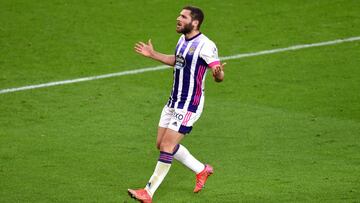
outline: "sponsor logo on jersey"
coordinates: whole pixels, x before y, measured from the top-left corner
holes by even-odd
[[[176,59],[175,66],[176,69],[181,69],[185,67],[186,65],[186,61],[184,57],[180,54],[178,55],[176,55]]]

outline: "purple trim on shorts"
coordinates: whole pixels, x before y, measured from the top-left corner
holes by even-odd
[[[190,127],[182,125],[181,125],[178,132],[179,132],[183,134],[187,134],[191,132],[192,128],[190,125]]]

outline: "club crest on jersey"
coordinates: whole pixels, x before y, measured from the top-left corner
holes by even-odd
[[[173,66],[177,69],[181,69],[185,67],[186,66],[186,62],[184,57],[180,54],[178,55],[176,55],[176,59],[175,66]]]
[[[196,47],[192,46],[189,48],[188,55],[193,55],[195,51]]]

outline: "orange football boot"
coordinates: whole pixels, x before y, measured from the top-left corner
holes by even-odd
[[[131,197],[143,203],[152,203],[152,198],[145,189],[140,189],[136,190],[128,189],[128,193],[130,196]]]
[[[201,191],[204,187],[207,180],[209,176],[213,174],[213,169],[211,165],[206,164],[204,170],[198,174],[196,176],[196,185],[194,191],[194,193],[197,193]]]

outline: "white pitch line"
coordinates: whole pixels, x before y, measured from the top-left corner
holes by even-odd
[[[360,36],[356,36],[358,37],[354,37],[343,39],[339,39],[331,41],[322,42],[310,44],[305,44],[290,46],[290,47],[274,49],[270,50],[266,50],[257,52],[240,54],[235,55],[231,56],[221,57],[222,60],[229,60],[242,58],[256,56],[270,54],[288,51],[298,50],[301,49],[315,47],[325,46],[337,44],[347,42],[357,41],[360,40]]]
[[[0,94],[3,94],[13,92],[42,88],[46,87],[62,85],[82,82],[95,80],[120,76],[136,74],[153,71],[163,70],[169,67],[165,65],[160,66],[149,67],[132,70],[130,70],[114,73],[102,75],[86,77],[61,81],[58,81],[40,84],[34,85],[4,89],[0,90]],[[304,44],[292,46],[284,48],[280,48],[276,49],[240,54],[230,56],[220,57],[220,59],[224,61],[255,56],[264,55],[282,52],[302,49],[314,47],[327,46],[347,42],[358,41],[360,40],[360,36],[356,36],[358,37],[354,37],[323,42],[308,44]]]
[[[4,94],[7,93],[20,91],[34,89],[46,87],[62,85],[67,84],[83,82],[88,81],[101,79],[106,78],[121,76],[126,75],[136,74],[145,72],[154,71],[160,70],[168,68],[168,66],[162,65],[163,66],[150,67],[132,70],[125,71],[114,73],[102,75],[86,77],[75,79],[60,81],[58,81],[46,83],[34,85],[24,86],[22,87],[12,88],[0,90],[0,94]]]

